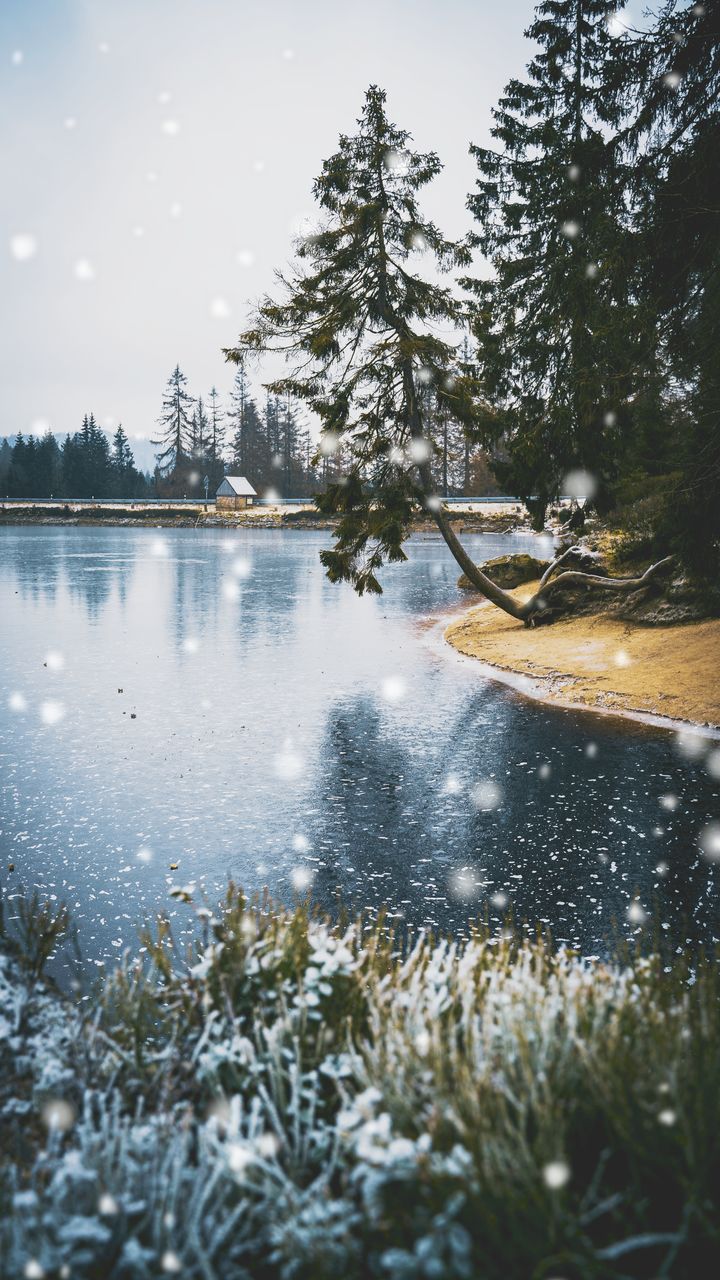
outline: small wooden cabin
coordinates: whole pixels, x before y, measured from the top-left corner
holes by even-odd
[[[253,500],[257,497],[256,491],[245,477],[239,476],[225,476],[218,487],[215,495],[217,509],[243,509],[254,504]]]

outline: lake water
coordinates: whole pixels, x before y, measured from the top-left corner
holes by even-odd
[[[84,955],[99,964],[135,942],[137,921],[163,908],[177,913],[169,885],[195,883],[214,901],[230,874],[251,893],[265,886],[284,903],[306,894],[332,910],[339,901],[374,912],[384,905],[396,920],[463,933],[474,916],[548,924],[557,940],[603,955],[614,940],[654,926],[678,948],[720,935],[716,866],[698,852],[699,832],[720,814],[720,795],[705,754],[689,755],[672,733],[588,713],[544,707],[483,676],[478,666],[439,642],[435,620],[461,603],[456,567],[439,538],[416,536],[408,545],[409,563],[384,572],[385,595],[363,599],[325,580],[317,555],[331,535],[320,531],[0,528],[3,714],[0,729],[2,881],[6,888],[35,886],[72,906]],[[473,535],[465,540],[476,560],[513,550],[547,554],[550,543],[527,535]]]

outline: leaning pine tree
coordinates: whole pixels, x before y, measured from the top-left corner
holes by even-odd
[[[281,352],[294,368],[269,385],[270,392],[304,401],[322,423],[321,453],[343,448],[348,461],[346,473],[317,500],[323,512],[340,514],[334,549],[320,553],[330,580],[351,582],[358,593],[382,591],[376,574],[386,561],[405,561],[403,546],[417,505],[431,514],[456,561],[480,593],[518,620],[534,619],[543,609],[547,596],[522,604],[492,581],[476,566],[456,536],[432,481],[431,458],[439,451],[432,426],[444,412],[473,434],[484,412],[477,382],[458,364],[455,347],[437,333],[463,322],[461,306],[449,288],[421,277],[417,268],[419,255],[430,254],[441,273],[468,264],[466,247],[445,240],[436,226],[421,216],[416,195],[442,168],[437,155],[409,151],[410,135],[387,120],[384,91],[370,87],[355,136],[341,136],[337,153],[326,162],[313,190],[323,214],[321,230],[297,244],[297,260],[287,276],[279,276],[285,294],[278,302],[265,297],[237,346],[224,354],[241,367],[248,353]],[[421,388],[433,386],[440,414],[428,417]],[[588,575],[563,573],[557,580],[588,579]]]

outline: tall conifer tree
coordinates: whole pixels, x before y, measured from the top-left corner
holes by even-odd
[[[468,264],[466,248],[451,242],[419,212],[418,193],[442,168],[438,156],[409,150],[410,134],[389,122],[383,90],[371,86],[354,136],[341,135],[337,153],[326,161],[313,189],[324,219],[320,231],[297,244],[297,258],[281,300],[263,299],[252,326],[226,355],[241,366],[249,353],[273,350],[295,362],[293,372],[269,384],[271,394],[302,400],[320,417],[326,444],[346,449],[348,472],[319,499],[324,510],[341,513],[334,549],[320,554],[330,579],[350,581],[358,592],[381,591],[376,572],[386,560],[405,560],[402,543],[407,535],[416,502],[430,510],[455,557],[479,588],[514,616],[521,614],[518,604],[480,572],[460,544],[434,490],[430,463],[435,447],[431,421],[423,415],[420,389],[431,384],[444,411],[472,429],[475,419],[474,385],[456,367],[455,348],[439,333],[462,320],[462,308],[450,289],[420,275],[418,257],[426,253],[441,272]]]
[[[628,170],[609,143],[623,110],[607,84],[616,65],[613,32],[618,22],[618,0],[542,0],[527,35],[539,46],[524,80],[511,80],[494,113],[497,149],[472,146],[481,174],[469,205],[478,223],[473,242],[493,265],[494,279],[472,282],[479,301],[475,322],[484,382],[490,399],[504,411],[500,419],[510,460],[503,477],[511,491],[526,499],[540,525],[548,502],[559,494],[566,473],[578,469],[593,473],[601,506],[609,500],[624,437],[630,433],[637,400],[653,349],[637,301],[634,248],[627,217]]]
[[[168,380],[162,403],[162,411],[157,423],[160,429],[158,438],[151,441],[160,449],[157,458],[157,470],[161,476],[167,476],[182,469],[187,462],[192,448],[191,410],[193,405],[193,399],[186,390],[187,379],[178,364]]]
[[[209,392],[209,423],[208,456],[212,463],[222,465],[222,460],[225,438],[224,421],[225,417],[219,392],[214,385]]]

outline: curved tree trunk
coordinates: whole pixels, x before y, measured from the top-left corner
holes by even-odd
[[[639,577],[615,578],[569,570],[561,573],[550,581],[550,576],[560,565],[572,548],[568,549],[549,566],[542,578],[540,590],[526,602],[520,603],[511,594],[491,581],[472,560],[455,533],[444,509],[433,510],[426,501],[425,505],[429,509],[442,536],[458,564],[469,580],[486,599],[517,620],[531,626],[547,611],[555,594],[564,586],[596,586],[611,592],[622,593],[635,591],[647,586],[667,571],[674,561],[674,557],[668,556],[651,566]]]
[[[531,626],[547,611],[553,595],[564,585],[594,585],[613,592],[632,592],[648,585],[671,565],[675,557],[667,557],[651,566],[638,578],[613,578],[573,571],[566,571],[549,581],[550,575],[558,568],[569,552],[569,548],[550,565],[541,580],[541,589],[528,601],[520,603],[508,592],[491,581],[472,560],[455,533],[441,500],[435,495],[429,462],[423,462],[418,467],[421,486],[419,495],[424,506],[431,514],[445,542],[458,564],[469,580],[485,598],[515,619]],[[411,361],[406,360],[403,370],[403,377],[409,412],[410,436],[416,439],[423,439],[423,425],[415,388]]]
[[[456,535],[443,507],[431,513],[449,549],[464,573],[477,589],[482,594],[492,603],[519,621],[523,620],[525,606],[516,601],[514,597],[487,577],[471,558]]]

